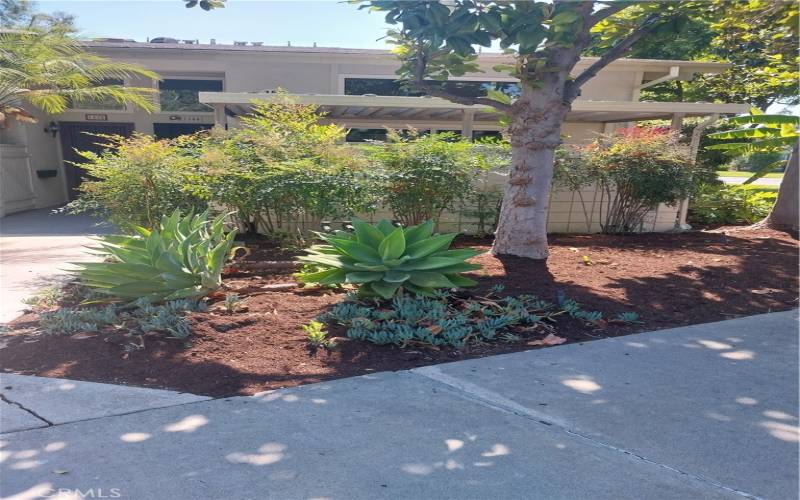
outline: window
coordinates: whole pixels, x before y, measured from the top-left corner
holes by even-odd
[[[70,109],[81,110],[124,110],[126,109],[125,105],[115,100],[108,97],[103,98],[78,101],[69,103],[68,106]],[[124,84],[123,79],[103,79],[98,86],[123,86]]]
[[[375,78],[344,78],[344,95],[356,95],[373,94],[383,96],[420,96],[422,93],[411,90],[406,83],[391,79]],[[485,96],[490,89],[499,90],[514,98],[518,97],[520,93],[519,85],[515,82],[470,81],[466,80],[451,80],[447,81],[428,81],[429,84],[440,87],[444,90],[457,95],[467,97],[474,97]]]
[[[387,137],[387,129],[382,129],[354,128],[349,130],[346,136],[346,142],[355,142],[378,141],[386,141]]]
[[[184,123],[153,123],[154,134],[157,139],[170,139],[178,137],[182,135],[192,134],[202,130],[208,130],[214,126],[210,124]]]
[[[218,92],[223,90],[223,84],[221,80],[190,79],[164,79],[159,84],[161,110],[167,112],[211,112],[211,107],[199,102],[199,92],[203,91]]]
[[[373,94],[383,96],[418,96],[422,94],[412,91],[402,82],[389,79],[367,78],[345,78],[344,83],[344,95],[356,95]]]
[[[385,142],[388,138],[388,130],[384,128],[375,129],[369,128],[351,128],[346,135],[346,142],[356,142],[379,141]],[[407,129],[394,130],[400,137],[409,137],[411,131]],[[417,136],[425,136],[430,135],[430,129],[415,130]]]

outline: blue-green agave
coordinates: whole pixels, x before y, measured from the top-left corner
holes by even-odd
[[[221,215],[210,221],[207,212],[182,216],[178,210],[163,218],[154,230],[135,226],[136,235],[105,235],[98,238],[99,247],[94,250],[107,261],[94,263],[74,263],[78,267],[74,271],[84,284],[95,291],[116,299],[135,299],[144,298],[155,301],[202,297],[221,287],[223,266],[232,252],[236,230],[226,231],[224,223],[226,215]]]
[[[328,244],[315,245],[308,249],[309,255],[300,257],[308,265],[309,271],[299,273],[297,277],[302,283],[337,284],[359,284],[359,294],[363,296],[376,296],[388,299],[403,290],[428,297],[438,288],[448,288],[474,286],[476,282],[459,274],[479,269],[480,265],[464,262],[480,252],[470,249],[448,249],[456,234],[433,235],[433,222],[429,221],[415,226],[404,228],[394,226],[389,220],[382,220],[375,225],[356,220],[353,224],[354,232],[339,231],[317,235]]]

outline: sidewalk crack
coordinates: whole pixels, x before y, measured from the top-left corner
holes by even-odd
[[[482,406],[518,416],[532,421],[539,425],[544,425],[552,428],[556,428],[569,435],[586,441],[597,447],[624,454],[649,464],[674,472],[700,482],[752,500],[764,500],[757,495],[727,486],[709,478],[688,472],[673,466],[650,459],[633,451],[610,444],[573,430],[567,422],[539,412],[519,404],[499,394],[476,385],[446,374],[434,365],[410,370],[409,372],[440,384],[453,393],[460,397],[474,402]]]
[[[39,420],[47,424],[47,426],[53,426],[54,424],[34,411],[15,401],[10,400],[4,393],[0,393],[0,400],[8,404],[13,405],[28,413]]]

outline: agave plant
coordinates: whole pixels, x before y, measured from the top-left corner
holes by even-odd
[[[225,232],[224,224],[225,214],[209,220],[207,212],[182,216],[177,209],[172,215],[163,217],[159,224],[151,230],[134,225],[136,236],[106,235],[99,238],[98,252],[107,261],[96,263],[75,263],[78,269],[74,271],[85,285],[100,293],[119,299],[137,299],[142,298],[155,301],[202,297],[219,288],[222,282],[221,273],[226,259],[234,251],[233,244],[236,231]]]
[[[382,220],[374,225],[361,221],[353,221],[354,232],[350,233],[342,231],[317,235],[328,244],[312,246],[308,251],[309,255],[300,257],[312,270],[297,274],[299,281],[306,283],[333,284],[358,284],[361,296],[378,296],[387,299],[404,290],[429,297],[437,288],[473,286],[476,282],[458,273],[479,269],[480,265],[463,262],[479,253],[471,249],[448,249],[456,234],[433,235],[433,221],[428,221],[418,225],[405,228],[394,226],[389,220]]]

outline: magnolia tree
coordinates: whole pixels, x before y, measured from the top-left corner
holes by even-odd
[[[429,95],[468,105],[482,104],[495,108],[508,115],[512,161],[493,248],[493,254],[506,254],[545,260],[548,255],[546,228],[549,195],[553,176],[555,148],[560,144],[562,125],[573,102],[581,94],[581,87],[608,64],[625,55],[636,42],[655,32],[680,29],[681,21],[696,2],[566,1],[504,1],[454,0],[442,1],[373,0],[359,2],[362,8],[386,12],[386,22],[398,27],[388,33],[402,62],[399,75],[413,86]],[[493,96],[470,98],[447,93],[436,81],[478,70],[476,46],[490,47],[495,42],[510,55],[513,64],[494,67],[520,80],[521,93],[513,102]],[[591,46],[600,50],[601,56],[580,73],[572,74],[581,54]],[[601,30],[604,21],[624,10],[629,22],[623,27]]]

